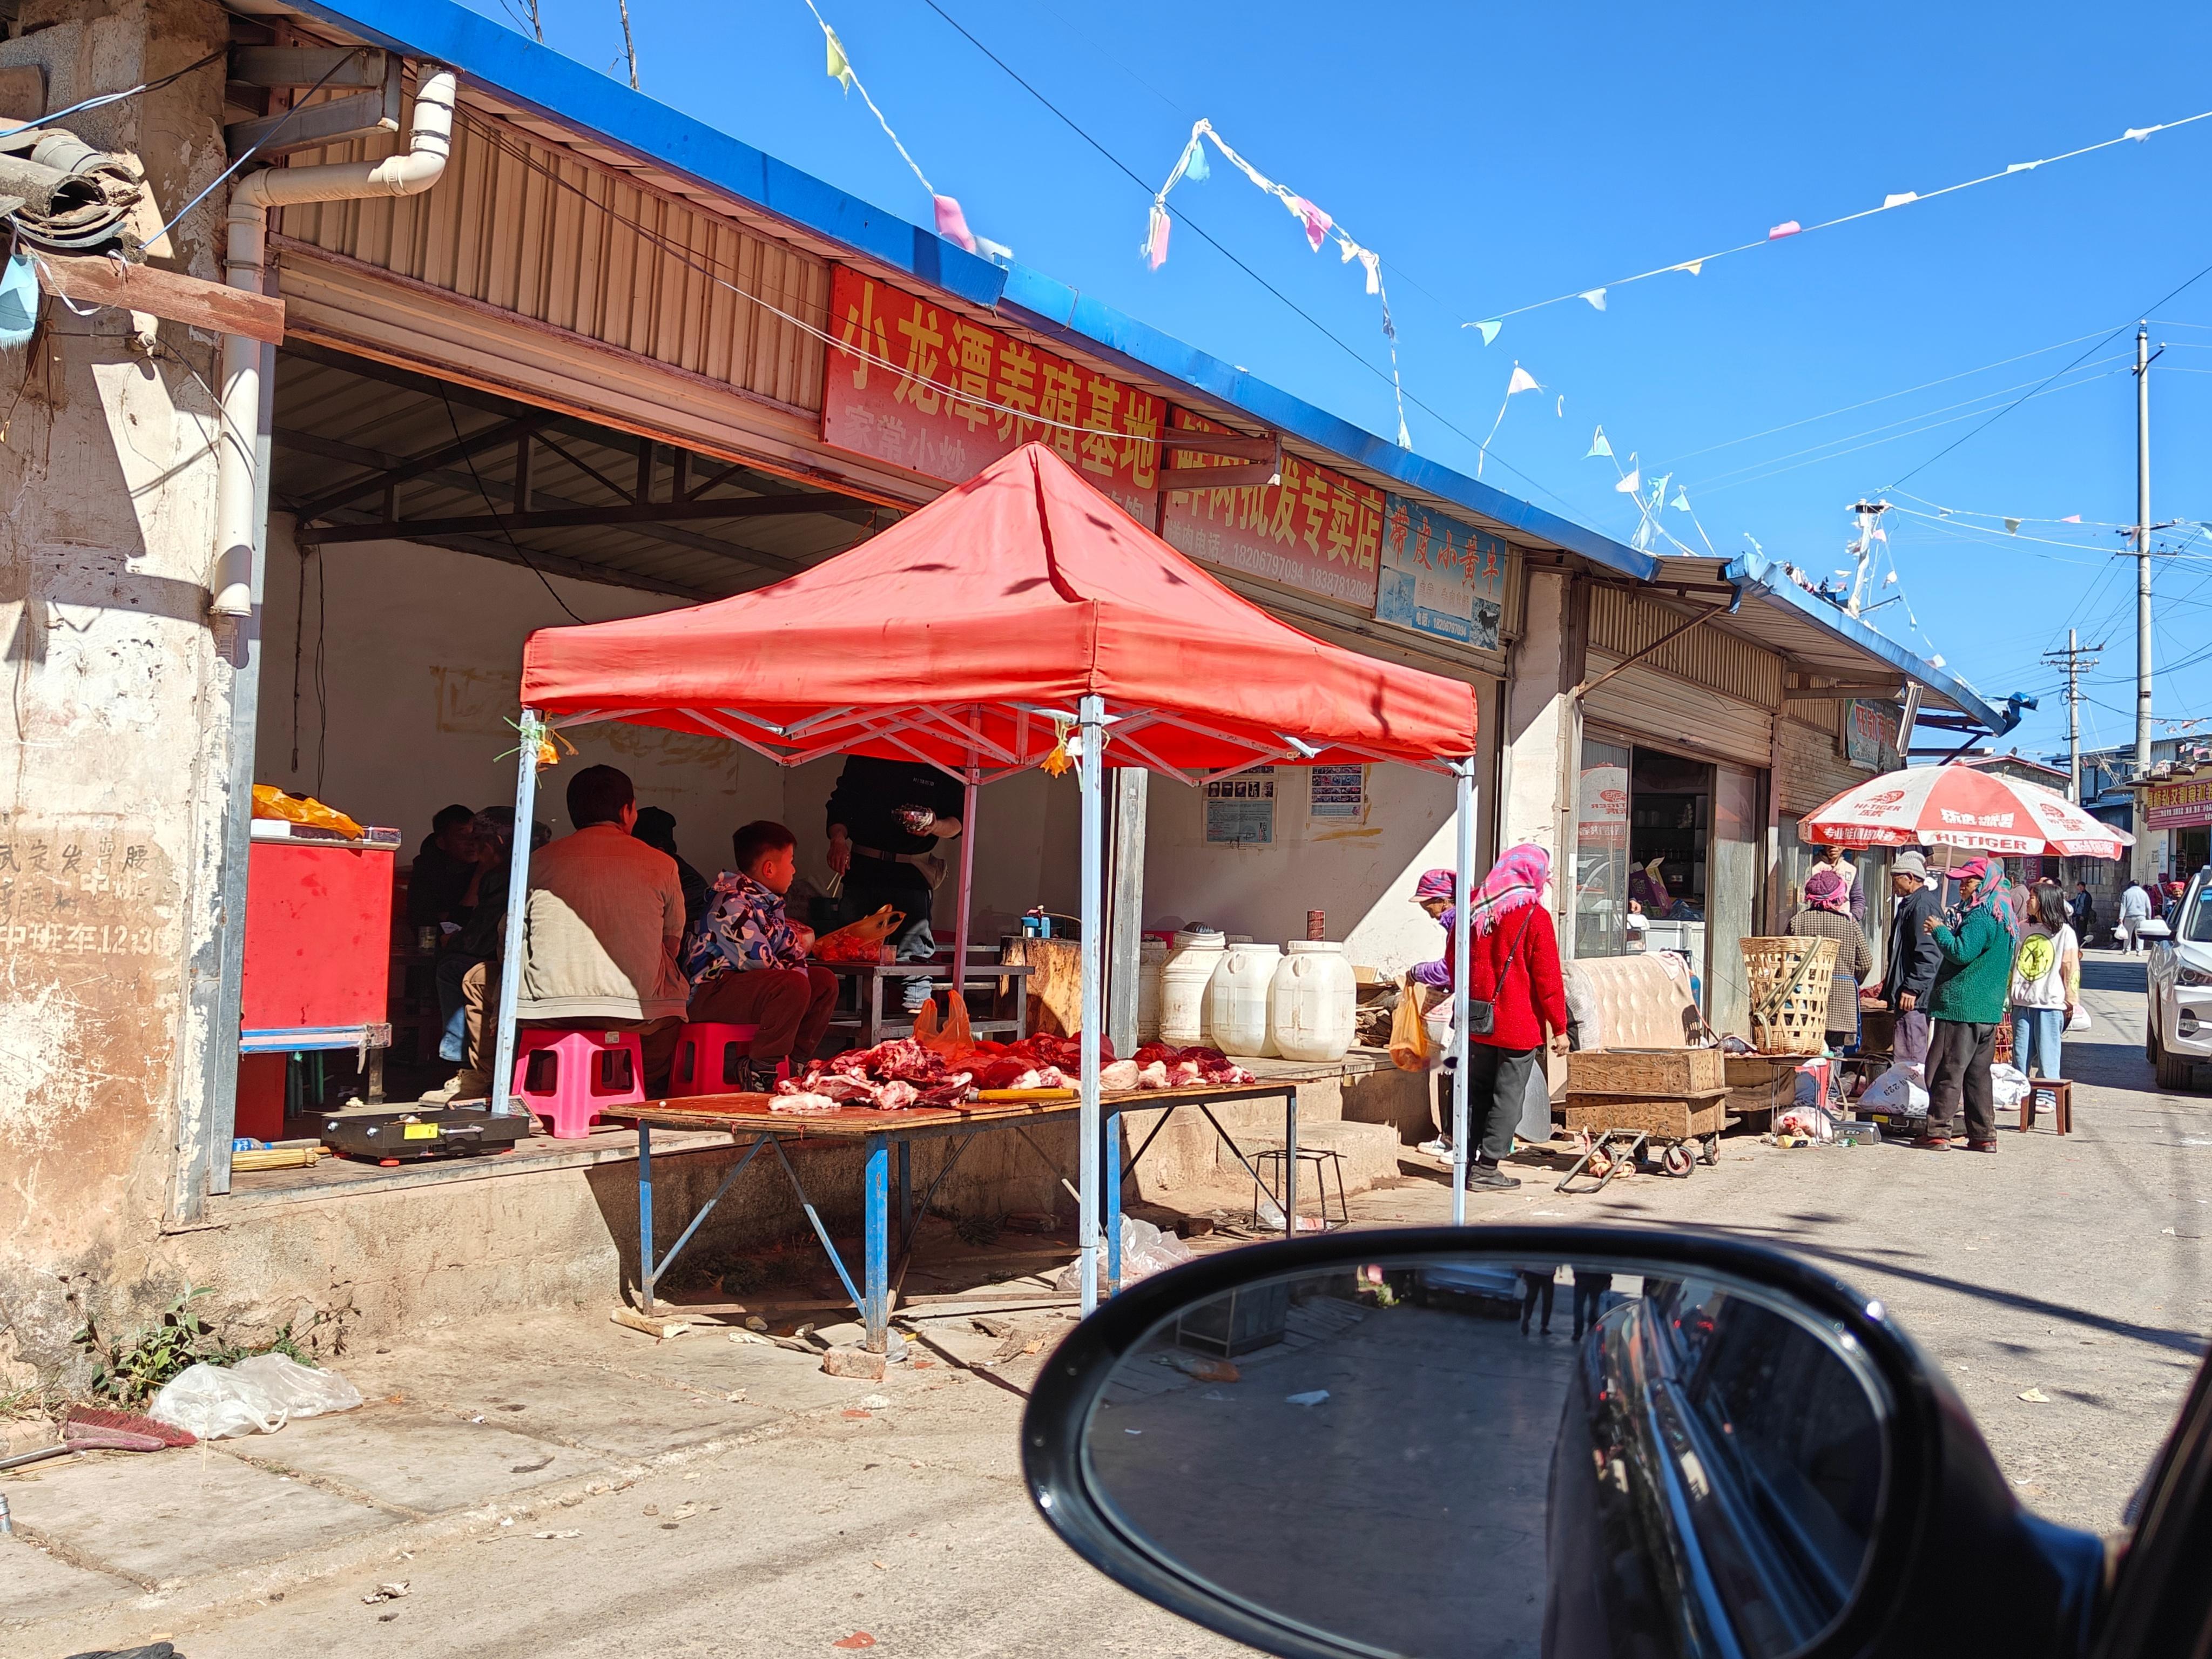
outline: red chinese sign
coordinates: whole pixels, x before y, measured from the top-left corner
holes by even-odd
[[[2157,830],[2212,823],[2212,782],[2193,781],[2160,785],[2144,791],[2145,829]]]
[[[1053,447],[1099,489],[1148,526],[1155,511],[1158,441],[1166,406],[1158,398],[849,269],[834,266],[829,331],[838,343],[827,351],[822,436],[825,443],[952,483],[963,482],[1022,444],[1034,440]]]
[[[1171,544],[1194,559],[1325,597],[1372,614],[1376,599],[1384,502],[1382,492],[1288,454],[1284,456],[1279,483],[1234,489],[1175,491],[1169,494],[1164,535]],[[1176,428],[1216,431],[1222,429],[1177,408],[1172,417]],[[1177,465],[1243,465],[1224,458],[1178,458]]]

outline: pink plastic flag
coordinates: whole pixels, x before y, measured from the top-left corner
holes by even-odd
[[[1307,239],[1312,250],[1317,252],[1334,224],[1330,216],[1303,197],[1294,196],[1290,204],[1304,222]]]
[[[2069,524],[2079,524],[2082,521],[2081,514],[2069,515],[2060,520],[2059,522]]]
[[[1771,228],[1767,234],[1769,241],[1800,234],[1802,228],[1799,222],[1791,220]]]
[[[1151,209],[1146,242],[1142,251],[1148,261],[1148,269],[1157,271],[1167,259],[1171,222],[1164,208],[1157,203]]]
[[[934,195],[933,203],[936,231],[940,236],[957,244],[971,253],[976,251],[976,242],[967,224],[962,208],[956,199],[945,195]]]

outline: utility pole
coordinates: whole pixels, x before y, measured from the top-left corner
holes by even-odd
[[[2078,805],[2081,798],[2080,743],[2080,677],[2098,662],[2095,653],[2105,648],[2103,643],[2087,648],[2078,647],[2076,629],[2069,629],[2069,644],[2064,652],[2045,653],[2044,660],[2055,663],[2063,659],[2066,667],[2069,720],[2069,800]]]
[[[2138,383],[2137,409],[2138,421],[2137,514],[2135,526],[2137,563],[2136,770],[2138,776],[2148,774],[2152,763],[2152,682],[2153,678],[2150,533],[2151,530],[2148,366],[2147,323],[2138,325],[2135,372]]]

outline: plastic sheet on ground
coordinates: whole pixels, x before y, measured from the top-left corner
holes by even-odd
[[[278,1431],[289,1419],[353,1409],[363,1403],[358,1390],[336,1372],[304,1366],[279,1353],[257,1355],[227,1368],[202,1362],[187,1368],[155,1394],[148,1413],[157,1420],[208,1439]]]
[[[1179,1237],[1138,1218],[1123,1216],[1121,1223],[1121,1279],[1123,1285],[1195,1258],[1194,1254]],[[1060,1294],[1079,1294],[1081,1262],[1079,1257],[1062,1270],[1054,1281],[1054,1289]]]

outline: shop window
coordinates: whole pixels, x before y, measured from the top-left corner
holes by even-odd
[[[1626,951],[1628,872],[1631,753],[1627,746],[1587,739],[1582,744],[1574,862],[1573,948],[1578,958],[1620,955]]]

